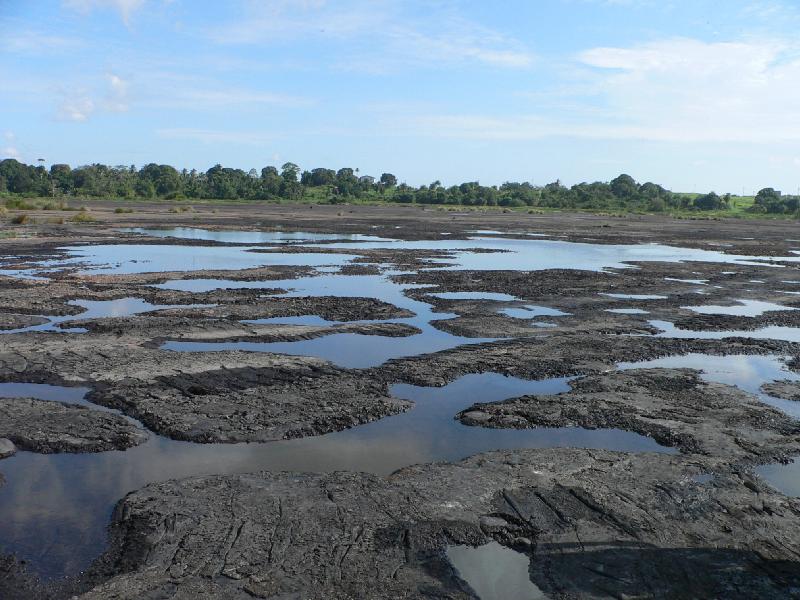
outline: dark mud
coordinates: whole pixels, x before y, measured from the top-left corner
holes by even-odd
[[[800,502],[776,494],[746,475],[723,475],[706,484],[692,481],[699,468],[690,458],[563,449],[488,453],[458,463],[411,466],[386,479],[362,474],[261,473],[226,477],[205,477],[153,485],[127,497],[117,509],[112,527],[113,549],[104,559],[102,567],[121,574],[80,597],[85,600],[153,597],[252,598],[367,598],[379,589],[381,598],[475,598],[444,556],[447,545],[479,545],[494,539],[519,551],[530,560],[531,580],[550,597],[620,597],[624,594],[652,597],[789,597],[800,582],[796,551],[796,520],[800,515]]]
[[[99,452],[111,450],[123,450],[145,442],[148,437],[147,433],[125,418],[115,414],[93,410],[86,407],[28,398],[0,398],[0,438],[7,438],[19,449],[38,453],[85,452]]]
[[[389,361],[375,372],[375,376],[391,381],[402,381],[416,385],[439,386],[467,373],[494,372],[526,379],[569,376],[596,373],[611,369],[619,362],[635,362],[669,356],[699,353],[713,355],[782,355],[800,352],[799,345],[788,342],[742,338],[730,338],[721,343],[717,340],[657,338],[625,335],[594,336],[573,333],[559,336],[549,334],[535,338],[518,339],[466,346],[427,355]]]
[[[98,383],[88,398],[95,403],[120,410],[141,420],[149,429],[174,439],[205,443],[218,442],[259,442],[321,434],[348,428],[407,410],[412,403],[390,397],[386,385],[378,383],[361,373],[341,370],[322,362],[278,356],[268,366],[260,368],[224,366],[192,373],[182,371],[145,381],[129,379],[112,383]],[[182,355],[185,363],[203,361],[208,355]]]
[[[549,396],[526,396],[492,404],[473,405],[458,415],[465,424],[484,427],[519,428],[578,426],[588,428],[617,428],[650,436],[661,444],[678,448],[682,453],[716,456],[735,466],[786,461],[789,457],[800,453],[800,423],[776,409],[764,406],[756,397],[729,386],[701,381],[696,372],[687,370],[647,369],[606,373],[573,380],[570,392]]]
[[[5,330],[13,330],[43,324],[49,321],[47,318],[34,315],[17,314],[9,313],[2,313],[0,316],[0,331]]]
[[[800,402],[800,382],[796,381],[786,380],[784,381],[778,381],[762,385],[761,390],[765,393],[780,398],[792,401],[796,401]]]
[[[140,346],[112,335],[106,337],[80,334],[40,334],[25,345],[14,343],[14,336],[7,336],[15,350],[0,349],[0,380],[53,384],[88,385],[94,389],[90,397],[94,403],[118,409],[139,420],[152,430],[176,439],[207,442],[262,441],[324,433],[342,429],[400,412],[408,408],[407,402],[388,397],[388,386],[365,373],[338,369],[319,359],[262,353],[251,353],[234,351],[207,353],[170,352]]]

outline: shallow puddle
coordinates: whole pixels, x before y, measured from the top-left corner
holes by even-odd
[[[768,482],[775,488],[787,496],[800,497],[800,461],[796,458],[787,464],[772,464],[762,466],[756,469],[757,474]]]
[[[800,403],[771,396],[762,392],[760,388],[763,384],[779,380],[800,380],[800,375],[788,369],[784,363],[784,359],[776,356],[753,356],[741,355],[719,356],[700,354],[690,354],[682,356],[674,356],[634,363],[621,363],[616,366],[620,369],[649,368],[689,368],[701,371],[701,377],[706,380],[735,386],[758,397],[762,401],[800,420]],[[788,465],[774,464],[757,467],[756,472],[774,487],[788,496],[800,496],[800,460],[796,459]]]
[[[547,598],[536,585],[531,582],[529,574],[529,557],[493,541],[482,546],[476,547],[459,545],[447,547],[447,557],[462,579],[467,582],[481,600],[543,600]]]
[[[770,302],[742,299],[736,301],[736,304],[727,306],[713,305],[693,306],[681,307],[700,314],[741,316],[752,317],[763,315],[765,312],[795,310],[794,308]]]
[[[326,435],[261,444],[199,444],[175,441],[153,434],[147,443],[129,450],[89,454],[43,455],[25,452],[0,462],[0,470],[8,480],[0,489],[0,547],[28,561],[31,570],[51,579],[84,568],[105,549],[106,529],[115,503],[126,494],[151,482],[202,474],[241,473],[265,470],[284,470],[322,472],[341,470],[365,471],[385,475],[407,465],[437,461],[455,461],[477,453],[498,449],[553,447],[605,448],[623,451],[675,452],[642,435],[612,429],[546,428],[523,430],[493,429],[464,426],[453,417],[475,402],[492,402],[527,394],[553,394],[568,390],[568,378],[529,381],[490,373],[465,376],[444,387],[430,388],[399,384],[391,387],[392,395],[416,402],[411,411],[339,432]],[[65,388],[64,392],[74,399],[77,388]],[[51,389],[49,399],[62,399]]]
[[[42,331],[70,333],[86,333],[84,328],[65,328],[60,325],[73,321],[130,316],[159,310],[181,308],[202,308],[215,306],[206,304],[172,305],[161,305],[153,304],[139,298],[128,297],[119,299],[99,301],[85,300],[73,300],[66,303],[70,305],[82,307],[84,311],[76,315],[48,316],[42,316],[50,320],[46,323],[10,330],[0,330],[0,335],[6,334]]]
[[[437,298],[451,300],[479,300],[502,301],[514,301],[518,299],[515,296],[503,293],[483,292],[466,291],[464,292],[451,292],[431,293],[430,295]]]
[[[240,246],[221,246],[211,247],[199,246],[123,244],[119,245],[74,246],[63,248],[73,258],[62,262],[69,266],[83,267],[85,272],[93,274],[133,274],[168,271],[181,271],[247,269],[272,265],[289,266],[342,266],[356,257],[348,254],[300,253],[259,253],[248,251],[255,248]],[[43,268],[47,268],[49,264],[43,263]]]
[[[775,261],[800,262],[799,256],[767,258],[754,256],[730,255],[719,251],[690,249],[656,244],[613,245],[568,242],[556,240],[504,238],[500,237],[477,237],[465,240],[404,241],[400,247],[404,250],[434,250],[451,252],[452,257],[433,261],[454,264],[451,268],[474,270],[492,270],[503,269],[525,271],[549,269],[573,269],[595,271],[630,268],[632,262],[676,262],[697,261],[719,263],[767,266]],[[350,249],[387,249],[386,243],[376,242],[367,242],[362,244],[338,243],[326,244],[327,248]],[[484,251],[477,253],[469,251],[476,248]]]
[[[648,323],[662,331],[655,336],[683,339],[721,339],[737,337],[756,339],[772,339],[791,342],[800,342],[800,328],[781,326],[769,326],[752,330],[726,330],[716,331],[679,329],[671,322],[659,320],[652,320]]]
[[[605,309],[605,313],[606,312],[617,314],[642,315],[649,314],[651,312],[642,309],[634,308],[619,308],[617,309]]]
[[[450,257],[431,260],[454,269],[493,270],[502,269],[526,271],[549,269],[571,269],[595,271],[632,268],[631,262],[684,262],[688,261],[780,267],[777,262],[800,262],[800,256],[772,257],[729,255],[718,251],[681,248],[657,244],[610,245],[527,238],[478,237],[464,240],[385,241],[364,241],[370,236],[361,236],[359,241],[304,245],[309,251],[304,253],[252,252],[264,248],[244,245],[211,247],[174,245],[134,244],[70,246],[63,248],[71,257],[65,261],[44,261],[40,264],[42,269],[58,266],[81,266],[93,273],[143,273],[147,272],[242,269],[272,265],[319,266],[343,266],[354,259],[359,250],[430,250],[450,253]],[[239,240],[277,235],[277,232],[215,232],[193,229],[191,235],[210,236],[230,236]],[[324,254],[326,249],[353,250],[354,254]],[[23,275],[36,275],[35,270],[27,269]],[[270,240],[279,247],[279,240]]]
[[[635,294],[613,293],[601,293],[600,295],[618,299],[641,300],[657,300],[666,299],[669,297],[665,295],[649,294]]]
[[[709,281],[706,279],[687,279],[666,277],[663,280],[668,281],[677,282],[698,285],[706,285]]]
[[[396,242],[397,240],[377,236],[358,234],[336,234],[295,231],[249,231],[221,230],[217,231],[197,228],[179,227],[175,228],[158,229],[150,228],[124,228],[119,230],[123,232],[143,234],[151,237],[188,239],[240,244],[289,243],[303,243],[333,240],[385,242]]]
[[[274,297],[319,297],[323,296],[375,298],[414,313],[413,317],[373,321],[406,324],[419,328],[421,333],[403,337],[393,337],[347,333],[332,334],[307,340],[280,342],[245,342],[166,341],[161,348],[172,351],[210,351],[240,350],[256,352],[269,352],[318,357],[347,368],[365,368],[377,366],[393,358],[399,358],[454,348],[461,345],[488,342],[495,338],[469,338],[450,334],[433,327],[432,322],[455,317],[452,313],[435,312],[430,304],[410,298],[404,292],[421,286],[394,283],[389,277],[381,275],[363,275],[343,276],[332,273],[313,277],[305,277],[277,282],[281,287],[290,291]],[[237,288],[241,282],[226,280],[201,280],[200,288],[206,291],[223,288]],[[170,281],[159,285],[172,289],[173,285],[193,285],[194,281]],[[280,324],[278,321],[259,320],[255,322]],[[314,324],[299,318],[299,324]]]
[[[428,326],[422,333],[404,337],[392,337],[351,333],[336,333],[307,340],[274,342],[209,342],[167,341],[160,347],[165,350],[187,352],[214,352],[234,350],[254,352],[266,352],[302,356],[312,356],[327,360],[338,366],[346,368],[365,368],[376,367],[391,359],[410,357],[425,353],[450,349],[463,345],[494,341],[494,338],[467,338],[453,335]]]
[[[520,307],[505,308],[498,311],[500,312],[514,318],[523,319],[532,319],[541,316],[551,316],[555,317],[562,316],[567,316],[570,314],[565,312],[545,306],[533,305],[527,305]]]
[[[73,404],[100,409],[104,409],[85,400],[85,396],[90,390],[85,387],[65,387],[46,384],[18,383],[0,383],[0,398],[34,398],[47,401],[56,401],[68,404]]]

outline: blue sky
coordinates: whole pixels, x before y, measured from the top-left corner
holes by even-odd
[[[684,191],[750,192],[766,185],[796,193],[800,181],[800,2],[771,0],[509,0],[503,1],[276,0],[216,2],[196,0],[0,0],[0,156],[47,162],[129,164],[156,162],[204,170],[216,163],[248,169],[292,160],[304,168],[349,166],[374,176],[388,170],[410,184],[477,180],[489,185],[511,180],[579,182],[610,179],[622,172]]]

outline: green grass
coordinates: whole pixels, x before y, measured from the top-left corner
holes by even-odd
[[[547,214],[564,213],[579,213],[618,217],[652,214],[661,214],[686,220],[717,220],[723,218],[789,220],[798,218],[794,215],[753,213],[747,211],[754,203],[754,196],[732,196],[730,207],[724,210],[706,211],[671,209],[661,212],[651,212],[643,210],[628,210],[617,208],[578,208],[574,209],[524,206],[520,207],[419,204],[407,204],[392,202],[393,189],[382,196],[377,192],[361,198],[349,198],[340,204],[343,208],[347,206],[378,206],[385,205],[419,210],[467,212]],[[191,205],[186,201],[138,198],[134,200],[124,199],[72,198],[73,202],[82,202],[88,205],[99,203],[119,203],[123,206],[113,210],[120,215],[134,210],[124,206],[131,203],[161,206],[174,213],[192,212],[197,207],[231,206],[252,204],[275,205],[330,205],[328,192],[321,188],[312,188],[302,199],[296,200],[277,199],[273,200],[211,199],[191,199]],[[78,209],[63,202],[54,203],[51,198],[6,199],[6,204],[10,210],[85,210],[85,205]],[[692,199],[700,195],[695,193],[676,193],[676,195]],[[85,217],[80,217],[76,222],[81,222]]]

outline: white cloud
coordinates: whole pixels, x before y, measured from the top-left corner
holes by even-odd
[[[108,73],[107,78],[109,89],[104,104],[104,108],[109,111],[116,112],[124,112],[128,110],[128,93],[129,83],[116,74]]]
[[[620,117],[624,126],[621,131],[638,131],[644,138],[677,141],[727,141],[764,142],[800,139],[800,61],[795,44],[776,40],[708,43],[690,39],[669,39],[630,48],[597,48],[580,54],[579,61],[599,70],[598,90],[602,93],[610,112]]]
[[[145,5],[146,0],[63,0],[63,5],[71,9],[84,13],[88,13],[95,9],[113,9],[119,12],[124,23],[128,25],[133,14]]]
[[[73,89],[68,92],[61,89],[60,94],[62,98],[57,115],[59,119],[80,122],[86,121],[95,114],[105,112],[124,112],[128,110],[128,82],[116,74],[110,73],[105,76],[105,87],[97,86],[94,90],[78,89]]]
[[[58,113],[59,119],[80,122],[88,120],[91,115],[95,112],[96,106],[94,102],[91,98],[84,96],[73,97],[65,98],[61,104]]]
[[[561,97],[560,101],[567,109],[551,106],[510,115],[472,114],[418,114],[397,121],[396,132],[422,133],[436,136],[494,140],[521,140],[555,136],[610,139],[632,139],[675,142],[775,143],[800,140],[800,48],[791,43],[776,41],[751,41],[709,43],[688,39],[670,39],[627,48],[595,48],[579,54],[578,61],[583,67],[574,97]]]

